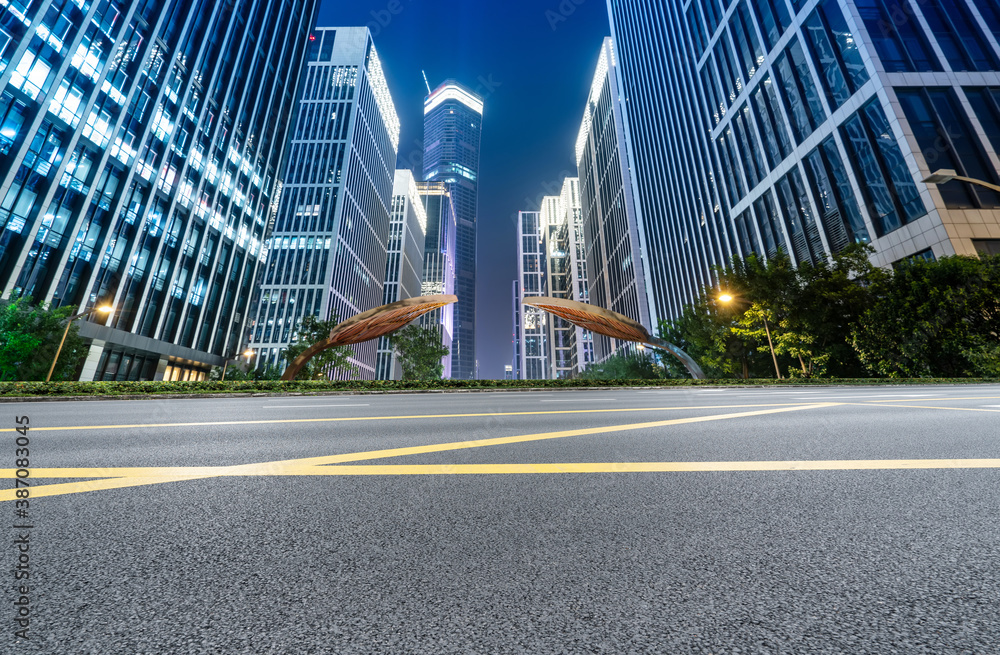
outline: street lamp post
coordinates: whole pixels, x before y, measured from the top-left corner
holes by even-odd
[[[956,171],[951,169],[941,169],[933,173],[922,181],[925,183],[938,185],[946,183],[954,180],[977,185],[991,190],[1000,193],[1000,186],[981,180],[958,175]]]
[[[763,321],[766,335],[769,347],[772,357],[776,373],[777,379],[783,379],[776,357],[766,315],[766,309],[762,309],[761,317]],[[726,304],[730,303],[734,301],[734,297],[726,292],[717,297],[719,302]]]
[[[106,313],[113,311],[113,307],[109,306],[104,306],[70,316],[67,320],[66,327],[46,379],[46,381],[50,381],[58,360],[70,327],[73,322],[82,317],[86,317],[97,312]]]
[[[225,380],[228,364],[231,361],[239,361],[239,355],[235,358],[227,358],[225,362],[220,381],[221,382]],[[249,364],[251,359],[254,355],[254,351],[249,348],[241,354],[247,358],[247,363]]]

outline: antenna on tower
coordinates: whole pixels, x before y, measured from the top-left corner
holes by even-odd
[[[425,72],[422,69],[422,72],[426,87],[427,87],[428,92],[429,96],[432,92],[430,85]]]

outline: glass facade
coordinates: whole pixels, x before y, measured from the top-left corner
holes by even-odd
[[[258,366],[284,363],[283,350],[295,340],[299,322],[306,315],[341,321],[383,304],[392,194],[399,135],[399,123],[376,49],[367,28],[316,28],[309,36],[310,47],[299,87],[281,193],[253,311],[250,345],[257,357]],[[361,379],[375,378],[377,343],[368,342],[352,346]]]
[[[929,249],[933,256],[976,253],[973,242],[991,238],[1000,228],[996,194],[956,182],[934,188],[921,182],[933,170],[952,167],[963,175],[997,183],[1000,68],[996,0],[687,0],[682,2],[609,0],[628,158],[638,234],[646,267],[650,323],[673,318],[712,280],[711,266],[724,264],[732,254],[787,252],[796,262],[821,260],[853,243],[874,243],[874,261],[883,266]],[[587,200],[587,173],[581,165],[582,193]]]
[[[649,324],[645,254],[642,243],[649,237],[638,220],[638,211],[633,198],[631,156],[646,149],[652,141],[649,133],[634,133],[630,139],[622,112],[616,56],[611,39],[606,39],[602,47],[576,146],[584,236],[589,303],[624,315],[645,325]],[[595,361],[603,361],[622,345],[616,340],[595,333],[593,340]]]
[[[393,189],[383,295],[383,305],[422,295],[421,289],[427,216],[412,173],[408,170],[396,170]],[[376,378],[384,380],[401,379],[402,371],[388,337],[380,337],[377,346]]]
[[[552,317],[541,309],[522,305],[520,301],[527,297],[549,296],[547,262],[545,238],[546,231],[540,211],[521,211],[518,217],[517,241],[518,245],[518,280],[515,284],[515,315],[520,314],[519,319],[515,324],[515,354],[520,358],[515,368],[519,379],[551,379],[551,364],[549,326]]]
[[[440,182],[417,183],[417,189],[426,210],[427,222],[424,251],[422,282],[420,295],[456,294],[456,248],[457,220],[448,185]],[[453,304],[435,310],[420,317],[419,321],[422,326],[435,328],[442,334],[442,345],[450,350],[442,361],[444,378],[452,378],[452,348],[455,306]]]
[[[457,222],[455,261],[456,269],[455,295],[459,298],[454,310],[455,320],[452,350],[452,377],[456,379],[471,379],[475,376],[476,253],[480,146],[483,114],[483,102],[481,98],[456,82],[449,80],[437,88],[424,101],[424,138],[423,177],[426,182],[444,182],[448,187]]]
[[[278,182],[295,85],[317,3],[313,0],[154,1],[84,0],[17,0],[0,5],[0,284],[5,298],[27,296],[59,306],[113,305],[116,309],[102,324],[83,322],[80,335],[95,340],[80,379],[162,379],[164,375],[199,376],[235,353],[242,342],[252,287],[265,252],[266,230],[280,187]]]

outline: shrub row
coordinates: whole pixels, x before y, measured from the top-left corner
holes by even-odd
[[[0,382],[0,397],[51,396],[114,396],[176,394],[250,393],[296,393],[350,391],[417,391],[483,389],[529,389],[552,388],[616,387],[749,386],[794,385],[906,385],[997,383],[1000,379],[883,378],[870,379],[794,378],[785,380],[765,379],[737,380],[732,379],[710,380],[672,379],[648,380],[502,380],[356,381],[230,381],[172,382],[156,381],[134,382]]]

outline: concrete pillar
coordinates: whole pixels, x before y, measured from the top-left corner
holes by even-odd
[[[94,381],[100,361],[106,342],[97,339],[93,340],[79,378],[80,381]]]

